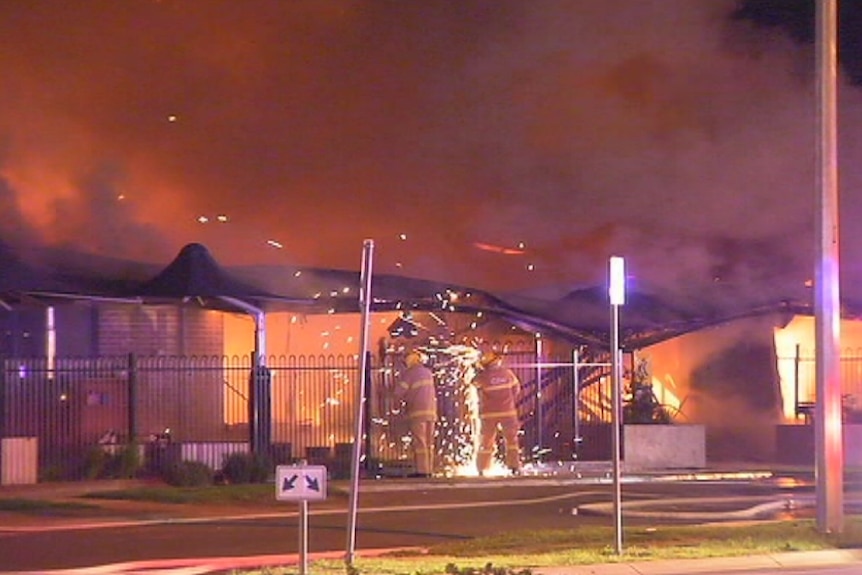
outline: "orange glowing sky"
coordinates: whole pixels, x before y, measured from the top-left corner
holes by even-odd
[[[592,280],[604,274],[604,259],[613,252],[630,256],[633,273],[657,282],[714,281],[717,274],[745,282],[763,271],[765,260],[781,260],[795,281],[806,275],[811,258],[812,106],[810,81],[801,76],[809,49],[728,20],[733,0],[692,1],[452,0],[408,2],[341,0],[93,0],[83,3],[6,0],[0,15],[0,202],[5,240],[76,245],[80,250],[165,263],[188,241],[204,242],[224,264],[275,262],[358,269],[363,239],[375,239],[378,270],[496,289],[544,288]],[[858,95],[847,90],[847,125],[857,121]],[[848,141],[848,163],[858,148]]]

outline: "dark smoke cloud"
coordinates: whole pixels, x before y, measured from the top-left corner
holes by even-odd
[[[0,176],[0,212],[3,224],[0,228],[0,241],[4,241],[7,245],[14,248],[42,243],[42,241],[38,233],[28,221],[27,217],[21,210],[16,191],[5,177]],[[0,175],[8,157],[8,144],[0,138]]]
[[[105,164],[94,168],[74,183],[74,195],[55,199],[51,207],[51,227],[61,238],[65,238],[65,247],[100,254],[112,254],[120,245],[124,257],[146,261],[154,257],[170,258],[173,254],[171,245],[154,224],[139,221],[135,216],[137,209],[135,195],[127,196],[124,190],[125,173],[117,165]]]
[[[735,0],[691,0],[359,2],[303,0],[95,1],[84,4],[9,1],[0,15],[0,60],[6,80],[0,98],[0,141],[8,141],[4,196],[17,198],[23,218],[49,242],[76,244],[113,255],[158,258],[163,263],[187,241],[201,241],[224,263],[284,263],[357,268],[363,239],[375,238],[380,270],[483,287],[566,291],[577,284],[602,280],[610,253],[626,255],[636,281],[667,289],[727,282],[760,295],[795,292],[813,268],[814,150],[815,107],[812,47],[732,18]],[[841,91],[844,252],[848,277],[858,276],[859,245],[852,222],[862,214],[861,200],[848,192],[858,186],[860,92],[845,85]],[[475,248],[476,242],[513,248],[524,241],[524,255],[505,255]],[[268,238],[283,243],[283,251],[267,247]],[[225,225],[212,222],[222,212],[231,218]]]

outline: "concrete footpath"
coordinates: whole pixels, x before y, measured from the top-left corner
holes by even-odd
[[[814,568],[858,564],[862,573],[862,550],[827,550],[825,551],[797,552],[724,558],[648,561],[637,561],[577,566],[569,566],[538,568],[533,570],[534,575],[693,575],[700,573],[729,573],[762,569],[787,569]]]
[[[781,570],[806,568],[813,569],[858,564],[862,573],[862,550],[828,550],[824,551],[796,552],[723,558],[647,561],[621,561],[614,563],[531,568],[533,575],[696,575],[700,573],[735,573],[763,569]],[[4,575],[211,575],[232,573],[236,571],[272,569],[282,567],[295,570],[299,563],[299,557],[294,554],[235,557],[157,560],[120,563],[83,568],[42,571],[0,571]],[[343,551],[308,554],[309,572],[314,572],[313,562],[324,559],[338,560],[344,557]],[[363,551],[357,554],[359,558],[372,557],[393,551],[389,549]],[[362,575],[375,575],[363,570]]]
[[[812,568],[856,564],[862,574],[862,550],[828,550],[811,552],[795,552],[724,558],[658,561],[627,560],[624,554],[618,562],[598,564],[532,568],[533,575],[676,575],[706,573],[729,573],[757,569]],[[238,507],[179,506],[141,502],[100,500],[99,504],[111,507],[111,516],[101,518],[46,517],[6,511],[0,513],[0,537],[13,536],[16,532],[76,529],[103,529],[111,526],[183,521],[204,521],[251,516],[262,511]],[[215,557],[140,561],[81,568],[37,572],[44,575],[91,575],[116,574],[185,575],[227,573],[237,570],[298,566],[300,558],[295,554],[240,557]],[[0,487],[0,499],[70,501],[86,493],[135,487],[148,484],[138,480],[117,480]],[[539,482],[588,483],[607,482],[607,474],[600,466],[591,472],[550,477],[525,477],[495,480],[487,485]],[[453,488],[451,483],[384,480],[369,483],[359,488],[361,492],[371,493],[383,491],[390,493],[420,489]],[[667,474],[628,475],[627,481],[660,481],[719,480],[737,476],[735,471],[719,470],[692,474],[671,475]],[[758,516],[766,505],[783,506],[789,504],[786,498],[764,503],[739,499],[720,513],[728,514],[723,520],[743,520]],[[663,509],[645,510],[643,502],[623,502],[624,513],[669,513]],[[309,563],[322,559],[342,559],[344,550],[329,552],[308,554]],[[389,549],[358,550],[358,558],[370,557],[393,551]],[[610,503],[593,505],[592,513],[610,513]],[[794,497],[793,505],[811,506],[813,502]],[[765,478],[770,472],[748,470],[740,473],[752,473]],[[3,571],[0,557],[0,575],[37,573]],[[142,520],[142,511],[155,511]],[[461,486],[469,486],[471,482],[466,480]],[[717,519],[714,510],[709,518]],[[170,516],[161,512],[171,509]],[[332,506],[344,506],[333,501]]]

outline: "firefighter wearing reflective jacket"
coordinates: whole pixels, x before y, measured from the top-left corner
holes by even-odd
[[[433,374],[431,370],[423,364],[424,356],[418,351],[411,351],[405,357],[406,368],[402,373],[395,386],[395,399],[404,402],[411,432],[416,474],[413,476],[430,477],[434,469],[434,434],[437,417],[437,402]]]
[[[502,357],[492,352],[483,355],[480,361],[481,370],[473,380],[479,396],[479,414],[481,422],[481,438],[477,460],[478,474],[483,475],[490,471],[498,433],[501,433],[505,443],[505,461],[508,468],[515,474],[519,474],[521,470],[519,440],[520,423],[518,417],[516,403],[520,389],[520,381],[512,371],[502,365]]]

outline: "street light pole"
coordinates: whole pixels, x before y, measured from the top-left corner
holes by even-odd
[[[837,0],[816,0],[816,23],[817,115],[818,134],[817,149],[817,180],[818,184],[816,225],[817,259],[815,273],[815,353],[816,375],[815,430],[816,492],[817,525],[819,532],[840,533],[843,528],[843,465],[840,346],[839,243],[837,145]]]
[[[625,281],[624,258],[615,256],[610,258],[609,267],[609,296],[611,311],[611,332],[610,345],[612,376],[612,444],[613,474],[615,551],[620,556],[623,551],[621,485],[621,441],[620,434],[622,409],[621,404],[621,363],[619,339],[619,307],[625,303]]]

